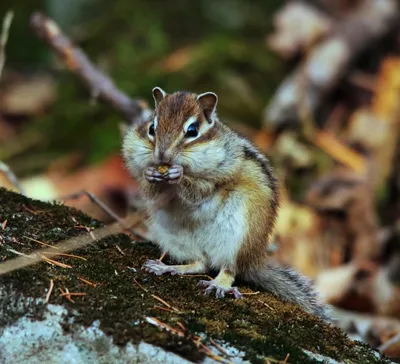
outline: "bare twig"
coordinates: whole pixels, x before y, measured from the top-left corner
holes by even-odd
[[[184,332],[188,332],[188,330],[181,322],[177,321],[176,323],[183,331]]]
[[[23,236],[23,238],[33,241],[41,245],[43,245],[51,248],[56,249],[55,247],[51,245],[40,241],[36,239],[31,238],[26,236]]]
[[[10,169],[8,165],[1,161],[0,162],[0,172],[4,173],[9,180],[18,190],[21,194],[24,194],[24,191],[18,179],[11,169]],[[1,73],[1,68],[0,71]],[[1,54],[0,57],[1,58]]]
[[[380,346],[379,345],[378,350],[383,352],[387,350],[387,349],[393,345],[398,343],[399,341],[400,343],[400,333],[399,333],[389,340],[384,343]]]
[[[78,259],[82,260],[87,261],[87,258],[82,257],[77,255],[64,253],[60,253],[56,252],[58,253],[43,252],[43,254],[48,254],[48,253],[58,256],[69,257]]]
[[[275,359],[273,358],[268,357],[264,357],[264,359],[266,363],[267,364],[275,363],[280,364],[289,364],[289,362],[287,361],[289,357],[289,354],[287,354],[284,360],[285,361]]]
[[[209,347],[202,343],[199,344],[199,348],[202,352],[203,351],[212,359],[218,362],[230,364],[232,364],[232,362],[224,358],[213,353],[213,352]],[[196,346],[196,343],[197,342],[193,341],[195,344]]]
[[[161,321],[154,317],[146,316],[145,317],[146,321],[151,324],[165,329],[175,335],[182,337],[186,336],[185,335],[181,330],[176,329],[169,325]]]
[[[5,16],[3,20],[2,29],[0,37],[0,79],[2,74],[2,73],[5,63],[6,57],[5,52],[5,48],[8,40],[10,25],[11,27],[12,20],[14,15],[12,11],[8,11]]]
[[[275,310],[269,305],[265,302],[261,300],[258,300],[258,301],[273,311]]]
[[[86,284],[91,285],[89,286],[96,287],[97,285],[97,284],[90,281],[86,279],[79,277],[78,279]]]
[[[170,309],[178,313],[183,313],[177,309],[161,298],[153,294],[151,294],[152,297],[160,302],[166,306]]]
[[[28,255],[12,251],[22,256],[13,259],[9,259],[1,263],[0,264],[0,275],[6,274],[15,270],[23,268],[43,261],[43,254],[46,254],[47,260],[54,256],[56,256],[60,253],[66,253],[93,243],[93,238],[88,234],[86,234],[65,240],[54,246],[58,250],[48,251],[48,248],[37,250]],[[98,240],[102,239],[111,235],[121,232],[123,228],[117,223],[101,228],[95,229],[96,236]]]
[[[210,343],[218,349],[218,350],[229,358],[231,357],[231,356],[223,347],[218,344],[211,338],[210,339]]]
[[[208,275],[204,274],[183,274],[179,276],[182,277],[204,277],[210,280],[213,280],[214,278]]]
[[[31,259],[33,258],[31,256],[24,253],[23,253],[11,248],[7,248],[8,251],[15,254],[20,256],[23,257]]]
[[[122,254],[120,255],[125,255],[125,254],[122,250],[118,245],[116,245],[116,249]]]
[[[48,303],[52,292],[54,287],[54,282],[52,278],[50,281],[50,286],[48,292],[46,296],[45,303]]]
[[[153,309],[156,309],[167,312],[176,313],[173,310],[165,307],[159,306],[153,306]]]
[[[66,292],[60,295],[61,296],[84,296],[88,294],[84,292],[83,292]]]
[[[138,286],[140,288],[145,292],[148,293],[148,290],[144,287],[134,278],[133,281],[134,279],[134,281]]]
[[[257,291],[253,292],[242,292],[242,295],[253,296],[251,295],[256,295],[260,294],[260,291]]]
[[[41,254],[40,253],[40,257],[47,263],[51,265],[58,266],[62,268],[66,268],[71,269],[72,267],[71,265],[65,264],[49,258]]]
[[[70,301],[71,303],[75,303],[74,302],[71,298],[69,294],[69,290],[66,288],[65,287],[65,292],[62,288],[58,288],[58,289],[61,293],[60,296],[64,297]]]
[[[122,114],[127,121],[131,123],[146,118],[151,112],[145,101],[139,100],[133,100],[117,88],[112,81],[95,67],[81,49],[75,46],[69,38],[61,31],[56,23],[51,19],[40,13],[34,13],[31,18],[31,25],[38,36],[44,40],[58,55],[71,72],[75,73],[86,85],[90,91],[91,95],[97,96],[102,100],[113,107],[117,111]]]
[[[126,231],[128,231],[132,234],[138,238],[142,240],[148,240],[144,236],[139,233],[134,229],[127,224],[124,223],[122,218],[120,217],[97,197],[93,194],[85,190],[73,194],[60,199],[64,200],[71,199],[76,199],[84,195],[86,195],[91,201],[97,205],[107,214],[113,219],[118,222],[122,226],[123,226]]]

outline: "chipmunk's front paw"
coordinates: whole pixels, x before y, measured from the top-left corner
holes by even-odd
[[[204,292],[205,295],[209,295],[215,288],[216,292],[216,297],[219,298],[223,298],[225,295],[225,293],[232,292],[232,293],[236,299],[241,299],[242,295],[239,291],[237,287],[228,286],[226,287],[219,284],[214,280],[206,281],[208,280],[200,280],[198,284],[199,286],[203,287],[207,287]]]
[[[151,183],[162,182],[164,181],[163,176],[162,174],[157,171],[157,169],[153,167],[148,167],[150,168],[147,168],[144,174],[145,174],[145,178]]]
[[[183,167],[180,165],[175,165],[170,167],[164,177],[170,183],[178,183],[182,177],[183,175]]]
[[[180,274],[180,272],[173,266],[169,266],[165,264],[159,260],[147,260],[144,264],[142,268],[146,271],[150,273],[152,273],[159,276],[166,273],[170,273],[171,275]]]

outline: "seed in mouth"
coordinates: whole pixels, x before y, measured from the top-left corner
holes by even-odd
[[[169,167],[164,165],[161,165],[157,167],[157,171],[162,174],[166,173],[168,171]]]

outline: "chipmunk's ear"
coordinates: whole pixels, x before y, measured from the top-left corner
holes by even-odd
[[[155,101],[155,105],[157,108],[158,103],[166,96],[166,92],[159,87],[154,87],[152,91],[154,100]]]
[[[216,111],[216,107],[218,102],[218,98],[216,94],[212,92],[207,92],[197,96],[197,100],[198,100],[209,123],[213,123]]]

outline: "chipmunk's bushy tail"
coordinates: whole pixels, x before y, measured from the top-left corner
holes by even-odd
[[[328,322],[332,322],[329,312],[329,305],[324,304],[318,300],[317,296],[312,283],[309,279],[301,275],[291,268],[280,266],[269,261],[264,267],[253,267],[240,277],[247,282],[272,293],[284,300],[297,304],[307,312],[317,316]]]

